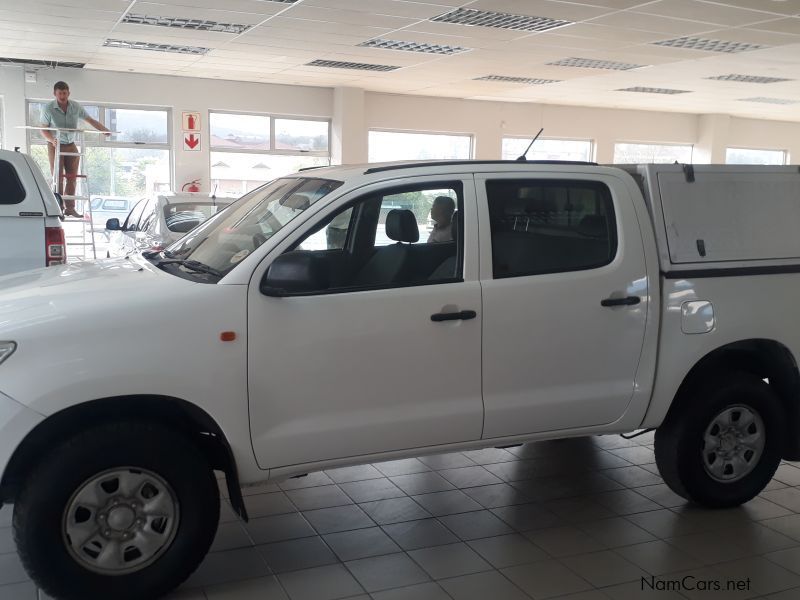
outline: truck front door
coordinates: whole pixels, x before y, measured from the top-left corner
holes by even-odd
[[[481,277],[484,313],[483,346],[483,391],[485,407],[484,439],[605,424],[621,417],[632,396],[644,338],[648,299],[648,283],[641,234],[630,195],[619,179],[610,175],[593,176],[563,172],[522,176],[518,173],[476,175],[481,235]]]

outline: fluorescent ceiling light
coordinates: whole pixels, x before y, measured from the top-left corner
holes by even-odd
[[[642,87],[631,87],[629,88],[624,88],[615,90],[615,91],[634,92],[640,93],[661,94],[672,95],[676,94],[691,93],[691,91],[687,90],[670,89],[666,88]]]
[[[782,105],[788,105],[800,103],[800,100],[785,99],[781,98],[759,97],[748,98],[741,99],[738,101],[749,102],[754,102],[771,104]]]
[[[473,79],[476,81],[484,81],[501,82],[518,83],[532,85],[539,85],[560,82],[561,80],[517,77],[494,75],[487,75]]]
[[[137,50],[143,50],[194,55],[204,55],[210,51],[210,48],[167,44],[160,44],[145,42],[130,41],[113,39],[107,39],[102,46],[106,47]]]
[[[446,55],[450,55],[470,50],[470,48],[455,46],[392,40],[380,38],[376,38],[357,44],[361,47],[369,47],[385,49]]]
[[[736,74],[727,74],[729,75],[724,75],[709,77],[705,78],[711,80],[730,81],[752,83],[759,83],[763,84],[781,82],[792,81],[791,79],[783,78],[759,76]]]
[[[383,72],[387,71],[391,71],[401,68],[397,66],[361,63],[337,61],[325,60],[321,59],[317,59],[305,64],[306,66],[325,67],[329,68],[362,70]]]
[[[227,23],[222,23],[210,20],[175,17],[166,17],[137,14],[126,14],[121,23],[147,25],[183,29],[238,34],[243,33],[253,27],[250,25]]]

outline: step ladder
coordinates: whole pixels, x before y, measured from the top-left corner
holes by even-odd
[[[51,176],[52,190],[57,193],[61,188],[61,179],[66,185],[66,180],[75,177],[75,195],[61,194],[61,199],[74,201],[76,211],[83,215],[83,219],[65,215],[62,219],[65,225],[64,229],[68,263],[97,258],[97,254],[93,226],[89,181],[85,163],[86,148],[84,135],[87,130],[77,129],[64,129],[52,128],[56,140],[54,162]],[[67,156],[78,157],[79,164],[78,173],[74,175],[61,174],[60,165],[61,157]],[[74,145],[78,148],[78,152],[65,152],[61,150],[61,131],[69,132],[75,135]]]

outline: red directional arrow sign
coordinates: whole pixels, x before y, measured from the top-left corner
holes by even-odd
[[[184,134],[183,138],[184,142],[183,149],[187,151],[200,151],[200,143],[201,139],[199,134],[192,133],[190,134]]]

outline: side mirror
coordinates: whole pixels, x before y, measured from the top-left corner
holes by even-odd
[[[316,292],[326,290],[330,285],[327,265],[325,261],[314,253],[305,251],[293,251],[282,255],[274,260],[266,272],[260,284],[261,293],[268,296],[279,297]]]
[[[107,220],[106,225],[106,230],[113,231],[118,231],[122,229],[118,218],[112,218]]]

